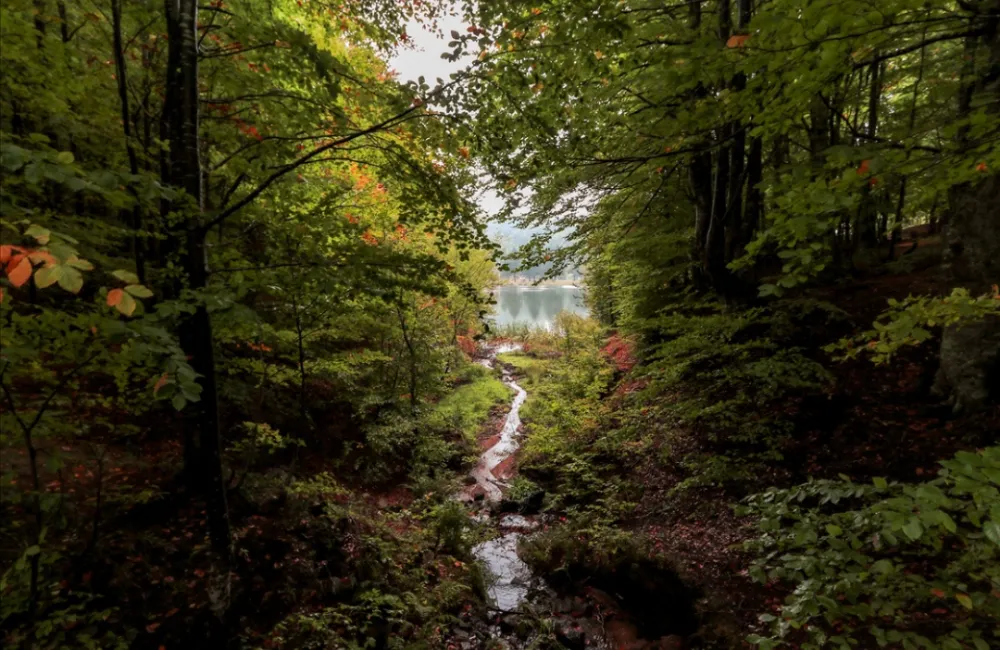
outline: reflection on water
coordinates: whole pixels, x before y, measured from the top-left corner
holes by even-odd
[[[494,289],[493,294],[496,303],[493,316],[498,327],[514,324],[551,328],[556,315],[563,310],[585,316],[589,313],[583,302],[583,291],[576,287],[553,286],[543,287],[530,287],[506,285]]]

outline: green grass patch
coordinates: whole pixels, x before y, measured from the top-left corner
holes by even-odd
[[[426,417],[426,424],[433,429],[459,432],[467,441],[474,441],[480,428],[488,417],[491,409],[495,406],[509,401],[512,395],[511,390],[487,368],[471,364],[467,369],[463,369],[462,378],[465,382],[458,386],[438,402]]]
[[[535,358],[520,352],[498,354],[497,361],[513,366],[518,376],[517,382],[527,390],[541,383],[549,372],[553,364],[552,360]]]

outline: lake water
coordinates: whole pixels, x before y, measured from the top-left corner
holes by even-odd
[[[495,323],[500,327],[515,324],[547,328],[551,328],[556,315],[563,310],[585,316],[589,313],[583,301],[583,290],[572,286],[548,286],[540,287],[505,285],[492,290],[496,302],[494,313]]]

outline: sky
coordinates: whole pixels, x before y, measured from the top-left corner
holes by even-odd
[[[446,44],[452,39],[448,36],[452,30],[465,33],[468,26],[459,16],[442,16],[438,22],[443,36],[432,33],[413,20],[407,25],[407,34],[411,38],[413,47],[399,50],[389,61],[390,67],[398,71],[400,82],[415,81],[422,75],[433,88],[436,77],[447,81],[450,75],[463,69],[472,61],[472,56],[468,55],[457,61],[449,61],[441,58],[441,54],[452,50]],[[531,236],[531,231],[517,228],[509,224],[490,223],[487,230],[491,237],[504,239],[520,245],[526,242]],[[503,200],[491,190],[477,194],[477,201],[482,210],[488,215],[495,215],[503,207]]]

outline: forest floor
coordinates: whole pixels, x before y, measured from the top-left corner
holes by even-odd
[[[53,458],[40,478],[45,496],[72,526],[58,563],[62,578],[48,586],[61,604],[98,603],[94,620],[70,612],[59,623],[68,632],[81,625],[131,628],[130,648],[175,649],[206,638],[235,640],[230,647],[295,647],[322,628],[326,645],[344,638],[371,639],[380,648],[395,634],[446,650],[488,646],[471,644],[495,619],[484,605],[484,577],[470,557],[470,544],[486,533],[470,529],[467,512],[452,510],[454,488],[474,454],[492,447],[509,408],[510,393],[494,375],[462,383],[436,403],[434,418],[454,429],[454,444],[465,450],[466,462],[446,461],[434,485],[414,486],[397,477],[375,485],[362,482],[344,458],[333,459],[324,447],[305,448],[292,464],[288,454],[255,462],[251,471],[234,472],[230,503],[236,556],[230,571],[222,573],[205,537],[205,507],[186,498],[181,482],[180,418],[129,444],[41,449],[42,457]],[[785,593],[779,584],[758,585],[747,576],[751,558],[741,547],[754,533],[753,521],[735,514],[733,506],[749,493],[747,484],[681,486],[691,475],[683,463],[663,459],[663,450],[699,447],[695,432],[674,428],[670,421],[642,420],[643,431],[668,431],[627,462],[604,448],[606,441],[579,435],[596,421],[617,421],[629,395],[648,403],[626,407],[638,412],[671,401],[671,395],[639,396],[644,382],[626,341],[616,336],[600,342],[603,370],[588,367],[576,374],[614,373],[602,395],[560,405],[552,397],[563,353],[545,345],[508,359],[529,395],[523,415],[526,447],[493,472],[516,487],[500,509],[545,510],[544,531],[522,552],[539,575],[548,579],[561,597],[548,599],[533,616],[529,638],[572,649],[599,635],[617,648],[733,647],[757,627],[758,613],[778,608]],[[935,474],[939,460],[996,441],[1000,409],[958,415],[931,392],[936,366],[936,341],[905,349],[891,364],[878,366],[865,359],[825,364],[832,374],[827,392],[785,405],[795,429],[779,460],[769,462],[753,487],[794,485],[809,479],[846,476],[861,483],[878,476],[914,483]],[[940,270],[933,266],[918,271],[865,277],[824,290],[821,297],[846,315],[811,332],[813,349],[869,325],[891,298],[943,292]],[[592,555],[592,548],[630,548],[618,534],[640,534],[658,563],[623,552],[640,577]],[[538,460],[555,457],[566,468],[583,454],[594,473],[571,485],[560,481]],[[4,486],[31,481],[23,453],[3,454]],[[662,625],[664,603],[694,607],[695,628],[683,617]],[[376,610],[406,624],[395,628],[358,619]],[[600,497],[585,480],[606,481],[622,492]],[[608,498],[635,506],[624,516],[609,514]],[[564,441],[553,438],[556,422],[573,428]],[[23,518],[24,510],[6,504],[4,518]],[[220,618],[222,588],[228,590],[227,615]],[[572,546],[589,535],[590,548]],[[558,456],[561,444],[577,446]]]
[[[906,483],[925,481],[937,474],[939,462],[962,450],[975,450],[995,442],[1000,426],[1000,407],[974,413],[957,413],[931,390],[937,368],[937,339],[904,349],[888,364],[876,365],[866,358],[825,364],[832,376],[824,393],[786,403],[784,416],[796,424],[779,460],[769,461],[751,486],[719,483],[689,487],[681,485],[691,475],[683,463],[663,462],[659,452],[667,445],[673,450],[698,449],[697,431],[673,430],[630,466],[609,458],[596,458],[595,472],[625,472],[638,495],[633,513],[614,524],[620,530],[642,535],[648,552],[666,560],[686,586],[695,590],[700,630],[687,636],[684,647],[732,647],[758,628],[759,613],[778,609],[787,592],[779,583],[757,584],[748,577],[751,559],[742,544],[756,534],[754,520],[736,515],[734,507],[749,493],[767,486],[788,487],[813,479],[845,478],[868,485],[875,476]],[[910,295],[948,293],[941,269],[931,266],[919,270],[862,277],[825,290],[819,298],[842,312],[840,318],[811,331],[813,355],[822,355],[820,347],[852,332],[867,329],[891,299],[901,300]],[[548,540],[540,545],[549,558],[535,559],[536,568],[563,579],[566,573],[576,573],[563,593],[583,601],[576,606],[583,619],[619,620],[618,629],[626,628],[620,646],[632,649],[668,647],[654,636],[643,640],[638,632],[665,631],[643,619],[642,607],[629,611],[628,597],[615,594],[614,588],[629,589],[626,576],[608,586],[614,606],[601,608],[609,596],[604,590],[588,591],[598,578],[600,561],[593,561],[590,567],[571,567],[559,545]],[[549,491],[546,504],[574,498],[575,487],[560,483],[536,456],[553,453],[533,448],[534,414],[544,410],[546,374],[559,362],[557,353],[530,352],[505,361],[514,362],[529,393],[525,414],[527,474]],[[616,379],[601,402],[615,420],[624,396],[641,389],[646,381],[632,376],[628,351],[614,337],[603,346],[604,355],[619,368]],[[577,454],[600,442],[600,433],[572,449]],[[646,422],[648,428],[671,429],[670,422]],[[564,513],[558,504],[549,513],[558,516]],[[670,395],[650,398],[649,407]],[[514,476],[516,468],[505,468],[505,476]],[[652,596],[668,599],[662,591]]]

